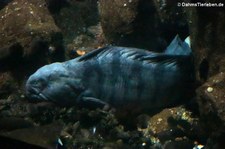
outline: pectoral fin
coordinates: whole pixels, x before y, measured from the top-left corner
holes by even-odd
[[[80,104],[82,104],[82,106],[90,108],[103,108],[108,105],[106,102],[102,101],[99,99],[92,97],[84,97],[80,100]]]

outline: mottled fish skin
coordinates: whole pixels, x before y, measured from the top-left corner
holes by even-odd
[[[102,105],[107,104],[117,107],[125,105],[129,103],[139,104],[147,108],[158,107],[165,107],[178,100],[182,100],[186,96],[185,92],[190,89],[187,87],[194,81],[193,76],[193,67],[191,53],[184,50],[190,50],[188,46],[180,40],[178,36],[176,36],[164,53],[156,53],[140,49],[123,47],[106,47],[98,49],[80,57],[61,63],[55,63],[42,67],[29,78],[26,85],[26,91],[29,98],[41,100],[50,100],[59,104],[60,105],[74,105],[82,103],[89,102],[92,104]]]

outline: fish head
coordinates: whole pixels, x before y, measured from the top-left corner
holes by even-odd
[[[61,106],[74,105],[76,104],[76,100],[80,94],[81,92],[81,88],[79,87],[80,81],[80,80],[74,77],[72,77],[71,72],[66,69],[61,63],[52,63],[54,64],[47,65],[37,70],[34,74],[29,77],[26,83],[26,96],[33,101],[51,101],[56,103]]]

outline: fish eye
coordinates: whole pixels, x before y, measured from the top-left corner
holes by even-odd
[[[54,79],[54,75],[50,74],[48,77],[49,82],[50,81],[53,81]]]
[[[43,86],[45,86],[47,83],[45,79],[41,78],[42,79],[38,80],[38,83]]]
[[[38,82],[37,80],[33,80],[29,83],[34,84],[36,85]]]
[[[36,86],[41,86],[39,85],[43,86],[47,83],[46,82],[45,80],[41,78],[42,79],[35,79],[30,82],[32,84]]]
[[[40,78],[39,81],[40,82],[42,83],[46,81],[42,78]]]

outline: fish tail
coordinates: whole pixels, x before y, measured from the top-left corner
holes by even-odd
[[[189,43],[185,42],[184,42],[180,39],[179,35],[176,35],[175,37],[170,44],[166,49],[164,53],[170,55],[191,55],[192,51],[191,51]]]

